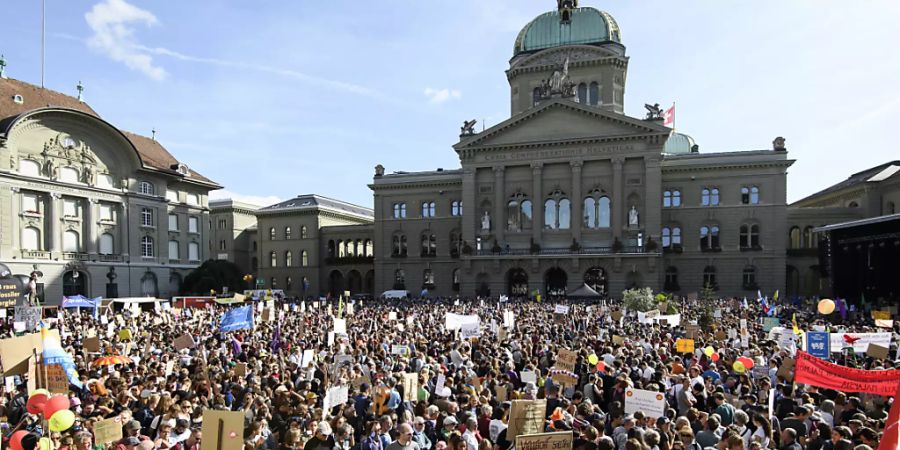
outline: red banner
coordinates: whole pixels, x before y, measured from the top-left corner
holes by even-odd
[[[888,370],[864,370],[851,368],[827,362],[802,351],[797,351],[794,382],[806,384],[818,387],[846,392],[861,392],[885,396],[893,396],[900,381],[900,369]]]

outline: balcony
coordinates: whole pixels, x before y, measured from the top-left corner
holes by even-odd
[[[35,250],[22,250],[21,254],[23,259],[30,259],[47,260],[51,260],[51,254],[49,251]]]
[[[356,256],[332,257],[326,257],[324,262],[328,265],[341,265],[364,264],[374,264],[374,256],[370,256],[354,255]]]
[[[475,250],[473,256],[479,257],[486,256],[575,256],[622,255],[631,255],[640,254],[657,255],[658,251],[650,251],[638,246],[623,246],[620,251],[616,252],[612,246],[607,246],[603,247],[584,247],[575,249],[570,247],[562,248],[543,248],[533,251],[530,249],[509,249],[493,250],[489,249]]]
[[[123,262],[125,258],[121,255],[115,254],[101,254],[98,256],[100,262]]]
[[[87,253],[79,252],[62,252],[62,260],[68,260],[85,261],[89,260],[89,256]]]

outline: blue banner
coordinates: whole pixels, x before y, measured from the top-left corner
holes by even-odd
[[[242,307],[233,309],[224,313],[221,318],[220,327],[220,332],[226,332],[244,329],[253,329],[253,307],[249,305]]]
[[[811,355],[823,359],[828,360],[830,356],[830,333],[824,332],[806,332],[807,346],[807,352]]]

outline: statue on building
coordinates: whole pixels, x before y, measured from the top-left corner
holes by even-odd
[[[484,214],[481,220],[481,229],[484,231],[490,231],[491,227],[491,220],[490,215],[488,211],[484,211]]]
[[[630,226],[638,226],[639,224],[639,214],[635,206],[633,204],[629,212],[628,222]]]
[[[786,139],[783,137],[779,136],[774,139],[773,144],[773,150],[776,151],[785,151],[786,149],[785,145]]]
[[[648,112],[645,119],[646,120],[663,120],[663,111],[659,104],[656,103],[652,105],[648,104],[643,105]]]
[[[376,177],[380,177],[384,175],[384,173],[385,169],[383,165],[379,164],[375,166],[375,175]]]
[[[471,120],[466,120],[461,127],[461,135],[474,135],[474,127],[477,122],[476,118]]]
[[[86,164],[83,168],[82,175],[82,181],[89,185],[94,185],[95,177],[96,176],[95,172],[95,168],[91,165]]]
[[[552,75],[550,79],[550,84],[551,92],[562,92],[564,84],[568,81],[568,73],[569,59],[570,58],[566,57],[561,70],[555,70]]]

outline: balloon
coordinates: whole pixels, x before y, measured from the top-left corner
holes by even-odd
[[[39,442],[40,436],[34,433],[29,433],[21,439],[21,447],[24,449],[28,449],[32,450],[36,450]]]
[[[741,357],[737,359],[743,364],[746,370],[751,370],[754,366],[755,365],[752,359],[747,357]]]
[[[599,360],[597,356],[598,355],[591,353],[593,354],[589,355],[588,360],[590,364],[595,365],[597,364]]]
[[[714,362],[718,362],[720,358],[720,355],[717,353],[713,353],[711,357],[712,361]]]
[[[828,315],[835,311],[835,302],[830,299],[821,299],[818,304],[818,310],[819,314]]]
[[[596,366],[595,366],[598,372],[602,372],[605,371],[605,363],[602,361],[600,361],[596,363]]]
[[[31,392],[30,396],[41,394],[45,395],[49,398],[52,395],[50,391],[46,389],[40,388],[42,389],[37,389]]]
[[[744,365],[741,361],[735,361],[733,365],[733,369],[737,372],[740,373],[744,373],[746,369]]]
[[[45,419],[49,420],[54,414],[59,411],[69,409],[70,405],[70,402],[67,396],[63,395],[59,395],[53,397],[48,401],[44,407],[43,412]]]
[[[705,349],[704,347],[704,353],[707,357],[711,357],[712,354],[715,353],[715,349],[713,347],[709,346],[708,345]]]
[[[22,443],[22,439],[29,433],[24,430],[18,430],[12,434],[10,438],[9,445],[12,450],[23,450]]]
[[[49,396],[43,393],[35,392],[29,398],[26,404],[26,409],[29,413],[34,414],[40,414],[49,400]]]
[[[38,442],[38,447],[34,450],[51,450],[51,442],[49,438],[45,437],[42,437]]]
[[[76,416],[74,412],[68,409],[64,409],[58,411],[51,416],[48,422],[49,427],[51,431],[60,432],[67,430],[74,424]]]

